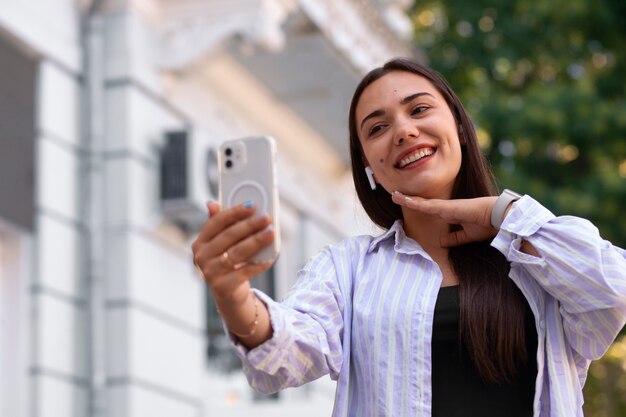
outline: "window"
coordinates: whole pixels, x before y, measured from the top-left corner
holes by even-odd
[[[9,40],[0,34],[0,195],[0,275],[0,416],[19,416],[27,414],[30,378],[28,374],[29,364],[29,332],[30,328],[28,287],[29,263],[32,258],[29,233],[33,230],[34,219],[35,139],[35,81],[38,62],[25,54]]]
[[[14,46],[0,36],[0,127],[0,179],[0,197],[0,217],[26,230],[33,230],[34,206],[34,149],[35,127],[35,89],[36,61],[30,59],[23,54]]]

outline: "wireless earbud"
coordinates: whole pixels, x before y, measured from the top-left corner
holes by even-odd
[[[374,190],[377,188],[374,178],[373,172],[370,166],[366,166],[368,167],[365,167],[365,172],[369,182],[371,189]]]

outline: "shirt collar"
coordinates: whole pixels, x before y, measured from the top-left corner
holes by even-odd
[[[367,252],[370,253],[377,249],[379,245],[393,237],[395,238],[394,250],[399,253],[408,254],[421,254],[428,257],[427,253],[423,249],[416,241],[406,235],[403,226],[403,221],[398,218],[388,230],[379,236],[375,237],[370,243]]]

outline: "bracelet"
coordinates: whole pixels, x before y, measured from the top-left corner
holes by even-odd
[[[253,321],[251,324],[252,328],[249,332],[245,334],[241,334],[233,331],[230,329],[228,331],[239,338],[247,338],[252,336],[256,333],[258,326],[259,309],[258,306],[258,297],[253,293],[255,292],[250,291],[250,293],[254,298],[254,302],[255,316]]]
[[[492,209],[491,214],[491,225],[498,231],[504,219],[504,215],[507,208],[509,204],[520,199],[522,196],[510,190],[505,189],[502,193],[497,199]]]

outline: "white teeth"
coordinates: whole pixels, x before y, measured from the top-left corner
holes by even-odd
[[[399,168],[402,168],[409,164],[418,160],[426,156],[432,155],[435,151],[434,149],[430,148],[423,148],[401,160],[399,164]]]

